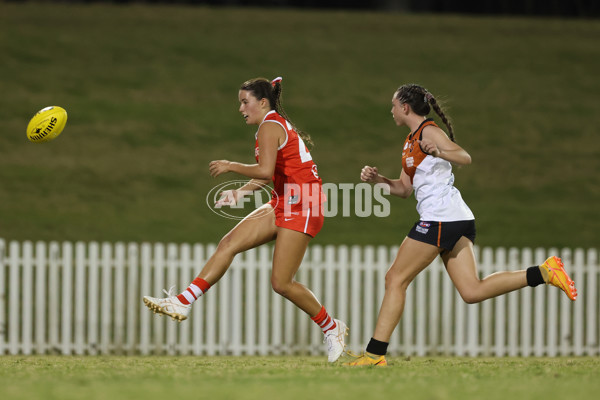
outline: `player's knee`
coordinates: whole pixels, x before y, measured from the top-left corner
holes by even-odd
[[[291,282],[288,282],[280,280],[276,278],[272,278],[271,281],[271,285],[274,291],[278,294],[284,297],[287,297],[287,295],[291,286]]]
[[[230,256],[235,256],[237,253],[235,249],[235,243],[231,235],[227,234],[222,238],[217,246],[216,253],[219,254]]]
[[[391,270],[386,273],[385,280],[385,290],[400,290],[405,291],[410,283],[410,281],[404,276],[402,274],[394,273]]]

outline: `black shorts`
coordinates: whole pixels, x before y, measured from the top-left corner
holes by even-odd
[[[430,221],[420,221],[415,224],[407,236],[412,239],[433,245],[448,251],[451,251],[460,238],[464,236],[474,244],[476,235],[475,220],[465,220],[463,221],[442,222]]]

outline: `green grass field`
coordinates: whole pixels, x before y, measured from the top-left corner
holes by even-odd
[[[0,396],[5,400],[30,399],[83,399],[140,400],[189,398],[234,399],[304,399],[312,397],[347,400],[381,398],[472,400],[484,398],[489,400],[522,399],[587,399],[595,397],[600,389],[598,377],[600,362],[599,358],[428,358],[392,359],[389,368],[351,368],[327,364],[323,358],[306,357],[41,357],[0,357]]]
[[[322,358],[292,357],[38,357],[1,357],[0,362],[0,393],[3,399],[141,399],[145,400],[190,397],[225,399],[305,399],[311,396],[322,398],[352,399],[399,397],[414,399],[494,399],[503,400],[507,398],[538,399],[591,398],[600,390],[598,375],[600,360],[593,358],[524,359],[514,358],[487,359],[435,358],[391,359],[390,368],[367,368],[351,369],[336,365],[328,365]]]
[[[390,115],[391,94],[402,83],[418,81],[446,102],[459,142],[472,154],[473,164],[455,171],[456,183],[478,219],[478,244],[489,246],[597,247],[598,242],[600,191],[600,150],[598,105],[600,57],[600,22],[596,20],[473,17],[320,11],[271,10],[174,6],[113,5],[21,4],[0,2],[0,87],[0,236],[8,240],[70,240],[192,242],[215,242],[235,224],[211,213],[204,200],[212,186],[240,176],[209,177],[207,165],[213,158],[253,162],[254,127],[246,127],[237,110],[237,89],[248,77],[284,75],[284,104],[293,121],[312,135],[317,145],[312,152],[325,182],[355,183],[364,164],[377,165],[383,174],[393,177],[400,174],[400,146],[407,132],[395,127]],[[330,218],[315,242],[322,244],[398,244],[417,217],[414,200],[393,199],[390,218]],[[27,142],[24,130],[31,115],[47,105],[62,105],[70,113],[66,129],[55,142],[40,145]]]

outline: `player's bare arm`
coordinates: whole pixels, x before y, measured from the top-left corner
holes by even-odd
[[[460,165],[467,165],[471,163],[471,156],[461,146],[450,140],[443,130],[434,126],[426,126],[423,130],[422,140],[418,141],[423,151],[435,157],[438,157],[455,164]]]
[[[375,167],[365,166],[361,172],[361,181],[379,184],[387,184],[390,189],[390,194],[403,198],[407,198],[412,194],[413,188],[408,175],[403,171],[398,179],[390,179],[378,173],[378,169]]]
[[[239,189],[221,191],[219,199],[215,203],[215,207],[228,206],[232,206],[237,204],[241,198],[242,198],[265,186],[270,183],[270,180],[252,179]]]
[[[278,124],[272,123],[265,123],[259,128],[258,135],[258,140],[260,152],[259,162],[256,164],[246,164],[224,160],[219,160],[213,161],[209,164],[209,168],[211,176],[216,177],[224,173],[233,172],[255,179],[264,180],[270,180],[274,173],[277,155],[277,150],[280,144],[283,143],[285,134],[283,130]]]

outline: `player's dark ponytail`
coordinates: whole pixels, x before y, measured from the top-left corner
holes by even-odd
[[[290,123],[306,145],[309,147],[315,146],[309,134],[300,130],[290,119],[285,112],[281,103],[282,86],[281,84],[282,78],[279,77],[271,81],[265,78],[257,78],[249,80],[243,83],[240,89],[250,91],[258,99],[266,98],[269,102],[271,110],[274,110]]]
[[[402,103],[409,104],[414,112],[419,115],[424,116],[428,115],[432,108],[441,119],[447,128],[449,137],[453,142],[456,142],[451,121],[447,116],[435,98],[428,90],[421,86],[416,84],[406,84],[400,87],[399,87],[396,93],[396,98]]]

